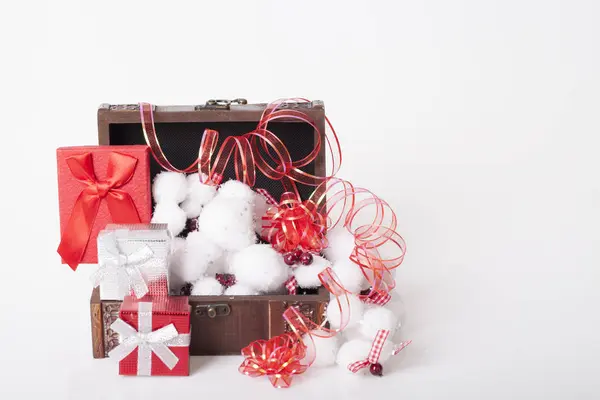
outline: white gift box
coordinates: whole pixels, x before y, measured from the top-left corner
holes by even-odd
[[[98,235],[98,269],[92,276],[93,285],[101,287],[99,291],[101,300],[122,300],[125,296],[130,295],[140,298],[147,294],[152,295],[168,295],[168,260],[170,252],[172,238],[166,224],[130,224],[126,225],[110,224]]]

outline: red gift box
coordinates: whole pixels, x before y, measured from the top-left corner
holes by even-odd
[[[63,264],[69,264],[74,271],[79,263],[90,264],[97,264],[97,235],[109,223],[127,224],[132,223],[150,223],[152,209],[150,179],[150,152],[148,146],[136,145],[128,146],[99,146],[67,147],[57,149],[57,159],[61,239],[58,251],[61,256]]]
[[[119,318],[110,327],[120,335],[120,344],[109,353],[109,357],[119,360],[119,375],[150,376],[189,376],[190,312],[187,296],[147,296],[138,300],[131,296],[125,296],[119,312]]]

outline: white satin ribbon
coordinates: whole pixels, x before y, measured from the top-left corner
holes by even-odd
[[[99,245],[106,249],[106,255],[100,260],[102,263],[96,272],[91,277],[94,287],[98,286],[109,276],[116,274],[118,281],[124,284],[139,299],[148,293],[149,289],[146,282],[143,277],[139,267],[144,263],[152,258],[154,253],[148,245],[144,245],[131,254],[124,254],[120,252],[117,243],[117,238],[114,232],[99,237]]]
[[[118,361],[122,360],[136,349],[138,349],[137,366],[137,376],[150,376],[152,368],[152,353],[156,354],[159,359],[171,370],[177,365],[179,358],[168,347],[189,347],[191,337],[190,334],[179,334],[172,323],[155,331],[152,331],[152,303],[148,302],[140,302],[138,305],[138,323],[139,331],[137,331],[131,326],[119,318],[111,325],[111,329],[119,334],[121,339],[121,343],[107,354],[109,357]]]

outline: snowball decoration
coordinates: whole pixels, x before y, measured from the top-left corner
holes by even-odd
[[[204,234],[225,250],[230,251],[236,251],[248,247],[256,242],[256,236],[254,231],[251,206],[247,203],[238,199],[222,198],[218,196],[207,204],[204,208],[198,219],[198,230]]]
[[[350,340],[342,344],[337,353],[336,364],[349,373],[353,373],[348,368],[349,365],[357,361],[365,359],[369,354],[371,347],[371,343],[366,340],[358,339]],[[364,374],[368,372],[368,368],[363,368],[356,373],[359,374]]]
[[[360,331],[362,335],[371,340],[375,338],[377,331],[382,329],[390,331],[390,338],[394,334],[398,326],[398,319],[392,310],[381,306],[373,306],[365,311],[360,326]]]
[[[173,203],[177,205],[185,200],[187,193],[187,184],[185,174],[175,172],[163,171],[156,175],[153,182],[153,196],[156,203]]]
[[[363,316],[364,305],[356,295],[347,294],[348,301],[346,301],[346,296],[341,296],[339,305],[336,299],[332,299],[328,304],[326,314],[328,320],[332,329],[340,329],[342,321],[342,316],[340,312],[340,303],[342,308],[344,320],[347,324],[343,329],[347,329],[358,325]]]
[[[360,292],[368,283],[360,267],[349,259],[344,259],[336,261],[332,268],[340,283],[346,290],[356,294]]]
[[[355,238],[345,227],[338,226],[327,232],[326,236],[328,245],[324,250],[325,256],[334,264],[340,261],[348,259],[352,253],[355,247]]]
[[[302,339],[307,348],[307,352],[305,358],[301,361],[304,363],[313,362],[312,366],[319,367],[325,367],[333,365],[336,363],[336,358],[339,347],[339,340],[338,336],[326,337],[315,336],[318,335],[325,335],[325,332],[321,330],[316,330],[312,336],[312,340],[307,334],[303,335]]]
[[[316,288],[322,285],[319,279],[318,275],[326,268],[330,266],[330,262],[326,259],[322,257],[318,256],[314,256],[312,264],[306,266],[300,265],[293,269],[293,273],[296,279],[299,286],[303,288]]]
[[[205,184],[200,182],[199,174],[195,173],[187,176],[186,180],[187,182],[187,195],[185,199],[181,204],[181,208],[186,212],[187,218],[195,218],[199,216],[203,207],[211,201],[216,194],[217,191],[215,186]]]
[[[242,182],[235,180],[229,180],[221,185],[218,191],[218,196],[221,198],[228,198],[242,200],[248,203],[253,204],[255,200],[255,193],[249,186]]]
[[[208,276],[215,276],[216,274],[220,274],[227,273],[227,266],[225,260],[226,260],[225,255],[224,255],[219,258],[215,260],[211,260],[208,262],[208,266],[205,273]]]
[[[267,199],[263,195],[259,193],[255,193],[253,217],[255,229],[255,232],[260,234],[262,230],[262,218],[267,212],[267,211],[271,206],[267,201]]]
[[[221,295],[223,292],[223,288],[219,281],[218,281],[213,277],[203,277],[193,283],[193,287],[191,293],[193,295]]]
[[[185,252],[186,240],[182,238],[176,237],[172,241],[171,251],[168,258],[169,267],[169,286],[172,288],[181,286],[186,282],[177,276],[178,275],[173,274],[173,269],[179,269],[182,262],[183,255]]]
[[[288,268],[284,263],[280,254],[267,244],[254,244],[234,254],[230,258],[230,272],[236,276],[237,282],[241,284],[262,292],[269,292],[281,288],[289,275]]]
[[[161,203],[157,203],[151,220],[152,223],[166,223],[170,232],[174,236],[179,235],[185,228],[187,219],[185,213],[175,202],[168,202]]]
[[[224,295],[230,296],[255,295],[259,295],[258,291],[255,290],[247,286],[237,283],[236,283],[225,290]]]
[[[195,231],[189,233],[186,239],[186,245],[184,253],[181,256],[181,262],[177,264],[171,265],[171,272],[185,282],[192,282],[198,279],[206,272],[210,265],[219,261],[223,254],[222,249],[200,232]]]

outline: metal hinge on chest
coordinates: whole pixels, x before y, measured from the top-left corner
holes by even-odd
[[[205,305],[198,305],[194,306],[194,312],[196,316],[203,317],[213,318],[217,317],[226,316],[230,314],[231,310],[228,304],[209,304]]]
[[[195,107],[196,110],[205,109],[228,110],[230,109],[231,104],[245,105],[248,104],[248,100],[241,98],[237,98],[232,100],[222,99],[211,99],[207,101],[205,105],[199,105]]]

